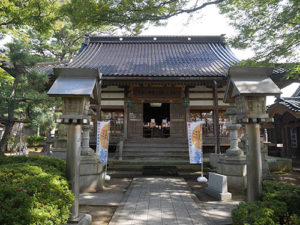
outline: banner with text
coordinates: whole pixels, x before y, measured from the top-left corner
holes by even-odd
[[[102,163],[106,163],[107,161],[108,154],[109,140],[110,121],[98,121],[97,124],[97,142],[96,153],[99,157],[99,158]]]
[[[203,122],[199,121],[197,122],[189,122],[187,123],[188,133],[188,138],[189,152],[190,164],[200,164],[203,162],[202,135],[202,126]]]

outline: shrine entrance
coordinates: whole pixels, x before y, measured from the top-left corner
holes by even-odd
[[[128,117],[128,138],[141,138],[139,137],[148,138],[186,138],[186,132],[185,128],[186,118],[186,109],[183,104],[185,85],[172,85],[174,86],[160,85],[137,86],[131,85],[129,91],[129,98],[132,103],[129,108],[127,106],[128,113],[124,112]]]
[[[153,137],[162,138],[166,138],[170,136],[170,104],[168,103],[144,103],[143,106],[143,136],[149,138]]]

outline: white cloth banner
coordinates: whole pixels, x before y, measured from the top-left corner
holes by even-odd
[[[96,153],[99,157],[100,161],[103,163],[107,163],[108,152],[109,142],[109,135],[110,125],[110,121],[98,121],[97,124],[97,142]]]
[[[189,155],[190,160],[190,164],[200,164],[203,162],[203,158],[202,139],[202,128],[203,122],[201,121],[197,121],[199,122],[189,122],[187,123],[188,135]]]

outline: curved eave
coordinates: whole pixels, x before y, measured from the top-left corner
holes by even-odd
[[[284,104],[276,103],[272,105],[267,109],[267,113],[268,113],[270,117],[274,117],[275,114],[281,115],[281,116],[285,114],[286,113],[288,113],[295,117],[296,119],[300,119],[300,109],[293,109]]]
[[[96,68],[100,70],[103,76],[119,76],[141,77],[145,76],[158,77],[196,77],[200,76],[207,77],[223,77],[227,76],[227,72],[229,67],[239,61],[223,43],[139,43],[91,43],[87,44],[89,45],[67,66],[71,68]]]

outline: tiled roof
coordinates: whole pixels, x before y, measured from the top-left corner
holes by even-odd
[[[286,107],[292,111],[296,112],[300,112],[300,97],[299,100],[295,100],[280,98],[278,98],[273,105],[271,105],[267,108],[271,108],[273,106],[278,105],[276,104],[282,105]]]
[[[43,72],[49,75],[52,75],[53,73],[53,68],[63,67],[67,64],[63,62],[44,62],[42,63],[37,63],[35,66],[31,67],[27,67],[26,70],[28,72],[34,72],[32,71],[39,72]]]
[[[179,36],[133,37],[99,37],[90,37],[87,44],[68,66],[70,68],[97,68],[101,72],[103,76],[226,76],[229,67],[239,61],[225,44],[222,36]]]
[[[300,99],[300,85],[293,94],[292,97],[299,97]]]

